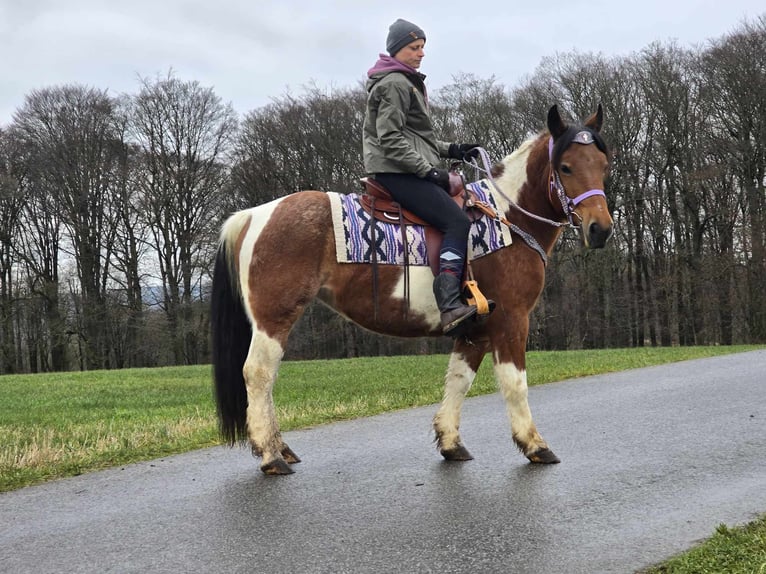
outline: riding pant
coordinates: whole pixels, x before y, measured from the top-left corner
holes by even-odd
[[[462,278],[471,223],[469,217],[449,196],[446,191],[434,183],[411,174],[389,173],[378,173],[373,177],[388,190],[395,201],[441,231],[444,235],[439,261],[439,273],[446,272]]]

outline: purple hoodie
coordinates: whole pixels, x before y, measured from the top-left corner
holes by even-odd
[[[368,92],[377,81],[388,74],[394,72],[401,72],[408,76],[417,78],[421,81],[415,83],[421,91],[428,106],[428,97],[424,81],[427,75],[421,73],[416,69],[399,61],[389,55],[381,53],[378,60],[368,71],[368,81],[366,87]],[[409,81],[414,81],[411,77]]]
[[[419,72],[415,69],[386,54],[381,53],[377,62],[367,71],[368,78],[373,78],[373,76],[391,72],[402,72],[406,74],[419,74]],[[425,75],[420,74],[424,79]]]

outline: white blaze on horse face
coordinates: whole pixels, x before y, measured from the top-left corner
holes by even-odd
[[[410,301],[409,308],[415,313],[423,315],[428,326],[434,329],[440,328],[440,313],[437,307],[433,291],[433,285],[434,277],[431,271],[430,267],[418,266],[410,266],[409,271]],[[404,273],[403,271],[394,289],[393,296],[404,301],[405,296],[404,283]]]
[[[518,202],[521,189],[524,184],[527,180],[527,165],[528,157],[531,152],[532,147],[537,138],[526,141],[516,150],[503,161],[503,173],[495,179],[496,183],[505,194],[514,202]],[[506,201],[498,194],[495,198],[499,203],[502,211],[506,211],[510,206],[506,205]]]

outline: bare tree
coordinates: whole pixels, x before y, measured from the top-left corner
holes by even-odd
[[[78,276],[82,311],[80,337],[83,354],[80,358],[82,369],[103,368],[109,366],[105,333],[107,314],[105,299],[109,267],[109,253],[114,232],[114,220],[109,205],[115,165],[121,152],[119,139],[115,137],[114,111],[115,103],[105,92],[75,85],[33,91],[26,99],[24,105],[15,117],[15,127],[29,152],[30,175],[36,189],[55,203],[52,207],[45,204],[46,199],[41,196],[40,208],[56,210],[66,228],[72,248]]]
[[[452,84],[441,89],[433,100],[434,122],[440,139],[447,141],[476,142],[486,148],[491,157],[500,159],[510,153],[519,146],[530,133],[525,127],[522,116],[515,107],[510,93],[493,78],[484,80],[469,74],[455,76]]]
[[[215,242],[215,224],[219,221],[227,177],[225,154],[237,127],[236,116],[230,105],[224,105],[211,88],[203,88],[196,82],[182,82],[169,73],[167,77],[153,80],[142,79],[140,92],[132,98],[131,134],[142,150],[142,164],[137,181],[140,185],[142,211],[153,236],[152,247],[156,252],[162,291],[160,303],[167,318],[176,363],[197,363],[205,343],[207,329],[200,329],[200,314],[195,314],[193,302],[201,296],[201,282],[210,263]]]
[[[739,30],[715,42],[703,57],[703,72],[706,83],[704,95],[714,121],[709,126],[715,139],[716,154],[733,176],[742,195],[742,233],[738,240],[746,268],[744,282],[747,286],[744,303],[747,307],[746,317],[751,336],[758,341],[766,340],[766,300],[763,296],[763,286],[766,282],[766,96],[766,16],[761,16],[757,21],[744,23]],[[719,235],[725,242],[729,239],[719,231]]]
[[[0,322],[0,373],[13,373],[20,369],[20,358],[17,353],[14,326],[17,321],[17,307],[14,302],[18,292],[15,283],[15,270],[18,263],[18,257],[15,245],[17,238],[24,201],[23,192],[23,181],[14,168],[14,154],[8,134],[0,129]]]
[[[340,90],[327,94],[313,87],[301,98],[287,96],[247,115],[235,145],[232,179],[235,194],[239,199],[238,207],[257,205],[294,192],[309,189],[317,189],[344,193],[358,190],[357,179],[364,175],[361,154],[361,136],[366,95],[362,88]]]
[[[120,139],[122,152],[116,164],[115,182],[111,200],[111,208],[115,217],[115,234],[112,246],[112,263],[110,277],[113,287],[109,290],[110,326],[111,351],[116,367],[147,366],[145,332],[145,310],[143,284],[144,280],[142,266],[147,257],[149,229],[141,214],[141,197],[139,179],[141,164],[141,150],[137,145],[128,141],[129,99],[123,99],[116,115],[116,134]]]

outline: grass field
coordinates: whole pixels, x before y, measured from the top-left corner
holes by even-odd
[[[210,366],[9,376],[0,376],[0,492],[107,467],[154,458],[219,444],[212,395]],[[439,402],[448,358],[443,355],[431,355],[320,361],[288,362],[282,365],[274,393],[281,429],[289,430]],[[761,347],[724,347],[654,348],[528,353],[528,384],[532,385],[671,362],[751,350]],[[766,561],[766,519],[751,525],[744,536],[754,548],[761,548],[760,556],[748,548],[743,554],[757,558],[738,571],[732,564],[719,571],[714,561],[723,543],[727,556],[740,546],[740,530],[721,528],[711,541],[713,558],[705,554],[690,566],[684,563],[687,555],[659,567],[656,572],[754,572]],[[495,392],[490,359],[480,369],[470,395]]]
[[[691,550],[643,572],[643,574],[766,574],[766,515],[758,520],[739,528],[730,528],[721,524],[709,540]]]
[[[209,366],[181,367],[12,376],[0,376],[0,492],[60,477],[218,444]],[[288,430],[439,402],[447,359],[445,355],[431,355],[320,361],[286,362],[281,369],[274,393],[281,429]],[[681,360],[747,350],[753,347],[695,347],[687,348],[656,348],[528,353],[529,385]],[[470,395],[485,394],[496,390],[489,359],[479,371]]]

